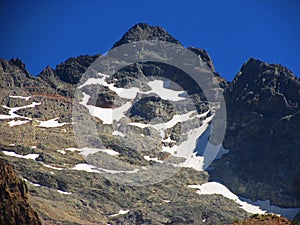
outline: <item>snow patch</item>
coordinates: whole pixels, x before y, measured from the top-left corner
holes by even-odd
[[[144,159],[148,161],[154,161],[159,163],[163,163],[165,161],[161,160],[160,160],[156,157],[151,158],[150,156],[144,156]]]
[[[113,170],[106,169],[97,167],[89,164],[83,163],[79,164],[75,165],[76,166],[71,169],[76,170],[78,170],[87,172],[96,173],[103,173],[103,172],[112,174],[125,173],[129,174],[136,173],[140,170],[139,169],[135,169],[131,171],[127,171]]]
[[[90,105],[87,104],[89,100],[90,96],[85,93],[83,93],[83,97],[81,101],[79,103],[84,106],[89,110],[90,115],[91,115],[98,118],[103,121],[104,124],[112,124],[114,120],[118,121],[125,116],[126,111],[131,107],[131,103],[129,102],[128,102],[121,106],[117,108],[111,109],[113,108],[103,108]]]
[[[44,167],[50,168],[56,170],[64,170],[64,168],[55,167],[47,164],[43,164]]]
[[[34,183],[24,178],[23,179],[25,182],[37,187],[40,187],[42,185],[35,183]]]
[[[174,101],[178,101],[186,99],[186,97],[181,97],[186,95],[186,91],[176,91],[171,89],[165,88],[164,81],[160,80],[150,81],[147,83],[151,90],[144,92],[140,90],[140,89],[136,87],[126,88],[119,88],[114,86],[114,83],[108,83],[104,80],[110,76],[99,72],[98,74],[103,77],[99,78],[90,78],[77,88],[80,89],[85,86],[94,84],[98,84],[108,88],[113,91],[119,96],[126,99],[132,100],[136,97],[138,93],[143,94],[157,94],[161,98],[167,100]],[[79,103],[84,106],[89,110],[90,115],[98,118],[103,121],[104,124],[112,124],[114,120],[118,121],[125,116],[125,112],[132,106],[132,102],[127,102],[123,105],[117,108],[111,109],[113,108],[102,108],[87,104],[91,96],[83,92],[83,97]]]
[[[240,207],[240,208],[250,213],[257,214],[273,213],[276,214],[283,216],[289,219],[293,219],[296,215],[299,212],[300,208],[283,208],[273,205],[271,205],[269,200],[263,200],[265,201],[260,200],[253,202],[250,200],[239,197],[230,191],[228,188],[221,184],[216,182],[208,182],[201,185],[188,185],[189,188],[192,188],[199,189],[195,192],[200,195],[204,195],[219,194],[226,198],[230,199],[234,201],[241,206]]]
[[[69,123],[62,122],[64,123],[59,123],[57,120],[60,118],[55,118],[45,121],[38,121],[40,124],[37,126],[42,127],[51,128],[56,127],[60,127],[65,125]]]
[[[28,120],[13,120],[9,122],[8,123],[10,127],[11,127],[24,124],[30,121]]]
[[[76,166],[71,169],[75,170],[82,171],[93,173],[102,173],[99,170],[95,169],[96,167],[92,165],[84,163],[79,164],[75,165]]]
[[[4,105],[2,107],[6,109],[9,109],[8,115],[0,115],[0,119],[2,120],[9,119],[22,118],[28,120],[32,120],[32,119],[27,117],[16,114],[16,112],[22,109],[31,108],[33,108],[41,104],[42,103],[34,102],[32,103],[31,104],[19,107],[8,107]]]
[[[66,151],[64,150],[58,150],[56,151],[62,154],[66,154]]]
[[[125,134],[119,131],[114,131],[113,130],[112,135],[116,136],[125,137]]]
[[[61,190],[57,190],[60,194],[67,195],[71,195],[73,193],[70,192],[66,192]]]
[[[16,98],[23,99],[27,101],[32,97],[30,96],[26,97],[22,96],[8,96],[11,98]]]
[[[194,152],[194,150],[196,147],[196,142],[198,138],[207,128],[209,123],[212,119],[213,115],[204,120],[202,125],[198,128],[196,128],[192,130],[187,133],[187,140],[183,141],[180,145],[176,146],[177,145],[170,147],[163,146],[163,147],[162,151],[166,151],[175,156],[185,158],[185,161],[179,164],[175,164],[174,166],[184,167],[188,167],[193,168],[198,171],[202,171],[203,167],[204,157],[199,156],[195,155],[198,153]]]
[[[34,160],[39,157],[39,154],[33,154],[21,155],[11,151],[2,151],[5,155],[14,157],[26,159],[30,159]]]
[[[238,196],[231,192],[228,188],[221,184],[216,182],[208,182],[201,185],[188,185],[189,188],[192,188],[199,189],[195,192],[200,195],[207,195],[218,194],[223,196],[224,197],[232,200],[239,204],[242,209],[250,213],[257,214],[263,214],[267,212],[265,211],[264,211],[257,206],[252,205],[239,199]]]
[[[98,152],[102,152],[108,154],[112,156],[118,156],[119,154],[118,152],[111,149],[105,149],[93,148],[85,147],[83,148],[68,148],[61,150],[57,150],[58,152],[62,154],[66,154],[66,151],[72,151],[70,152],[78,151],[79,153],[80,154],[84,156],[88,156],[88,155],[97,153]]]
[[[127,88],[121,88],[115,87],[113,83],[108,84],[105,80],[107,78],[111,76],[102,73],[97,74],[103,77],[99,78],[90,78],[83,84],[78,87],[78,89],[80,89],[85,86],[93,84],[98,84],[107,87],[111,90],[115,92],[119,96],[122,98],[129,99],[134,99],[138,93],[143,94],[156,94],[161,98],[166,100],[177,101],[183,100],[186,98],[184,97],[180,97],[186,95],[186,91],[177,91],[170,89],[166,88],[166,85],[164,85],[165,81],[159,80],[150,81],[146,84],[152,89],[149,91],[144,92],[139,89],[140,88],[135,87]]]
[[[41,185],[39,184],[30,182],[30,184],[36,187],[41,187]]]
[[[129,213],[130,210],[120,210],[119,212],[115,214],[109,215],[109,217],[115,217],[121,215],[123,215]]]
[[[185,95],[185,91],[175,91],[171,89],[166,88],[164,85],[164,81],[160,80],[154,80],[156,81],[151,81],[147,83],[151,88],[152,89],[150,92],[150,93],[154,93],[158,95],[159,95],[159,97],[166,100],[177,101],[183,100],[186,98],[184,97],[180,97]]]

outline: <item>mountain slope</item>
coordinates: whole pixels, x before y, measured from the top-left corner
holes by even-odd
[[[198,137],[213,129],[210,124],[218,104],[208,102],[201,88],[183,71],[173,66],[158,62],[138,62],[122,68],[111,75],[95,73],[91,80],[82,80],[87,69],[98,69],[93,63],[101,62],[99,55],[69,58],[54,69],[50,67],[45,68],[37,78],[30,75],[21,60],[1,60],[0,75],[0,157],[12,163],[17,174],[27,179],[31,203],[46,224],[209,224],[232,223],[234,219],[243,219],[249,216],[249,212],[242,209],[237,200],[216,194],[203,195],[190,187],[204,184],[211,180],[221,180],[236,194],[255,199],[269,199],[277,205],[294,207],[299,206],[293,190],[299,191],[299,185],[292,184],[293,179],[300,180],[297,176],[299,143],[298,139],[299,117],[299,80],[287,69],[278,65],[270,65],[254,59],[249,60],[242,68],[240,73],[231,84],[217,74],[212,61],[205,50],[192,47],[188,49],[196,54],[206,69],[220,85],[214,93],[220,94],[224,91],[228,118],[226,136],[221,147],[229,148],[229,152],[213,163],[213,170],[203,171],[203,159],[195,151]],[[160,40],[182,45],[161,27],[155,27],[145,24],[136,24],[113,47],[115,51],[118,46],[140,40]],[[122,114],[114,112],[125,106],[129,106]],[[288,184],[288,188],[282,185],[282,181]],[[95,136],[88,133],[96,131]]]

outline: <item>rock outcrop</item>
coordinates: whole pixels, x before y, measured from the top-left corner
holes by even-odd
[[[251,225],[294,225],[298,224],[297,222],[288,220],[286,218],[275,215],[254,215],[250,217],[252,218],[245,219],[245,220],[233,223],[230,225],[246,225],[244,224]]]
[[[12,166],[4,163],[0,161],[0,225],[40,225],[42,224],[37,214],[31,207],[28,202],[28,196],[27,198],[28,190],[25,181],[21,181],[14,172]]]

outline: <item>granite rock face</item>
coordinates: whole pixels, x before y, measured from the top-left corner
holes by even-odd
[[[236,193],[254,200],[263,199],[270,199],[273,204],[289,207],[293,207],[300,206],[299,191],[296,193],[296,187],[299,187],[300,145],[299,134],[300,116],[300,81],[291,71],[280,65],[265,63],[256,59],[250,58],[242,67],[239,73],[225,91],[225,95],[227,114],[227,129],[225,138],[223,143],[225,148],[229,149],[230,153],[219,160],[213,165],[214,169],[210,173],[212,179],[222,180]]]

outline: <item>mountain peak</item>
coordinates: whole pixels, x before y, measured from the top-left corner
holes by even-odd
[[[135,41],[148,40],[156,40],[165,41],[181,45],[181,43],[167,32],[166,30],[161,27],[157,26],[152,26],[148,24],[144,23],[138,23],[131,28],[123,35],[121,39],[114,44],[113,47],[114,48],[124,44],[130,43]]]
[[[277,80],[281,82],[285,80],[295,80],[299,83],[299,78],[296,77],[291,70],[290,70],[286,67],[279,64],[272,64],[264,62],[258,59],[253,58],[249,58],[242,66],[239,72],[235,77],[232,83],[233,84],[237,84],[235,83],[241,82],[248,86],[250,83],[254,83],[257,85],[261,85],[260,89],[261,88],[262,88],[264,84],[277,82]]]

